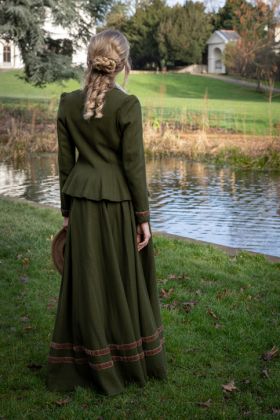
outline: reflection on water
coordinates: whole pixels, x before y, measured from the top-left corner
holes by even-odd
[[[146,160],[147,168],[148,187],[151,193],[150,202],[152,229],[164,231],[192,238],[265,253],[276,256],[280,256],[280,173],[267,173],[245,170],[235,170],[228,168],[218,168],[213,165],[190,162],[183,159],[170,158],[158,160]],[[49,204],[60,208],[57,159],[55,154],[42,154],[30,159],[25,165],[0,163],[0,194],[16,197],[23,197],[37,202]]]

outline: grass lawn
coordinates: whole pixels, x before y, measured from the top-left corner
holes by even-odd
[[[140,74],[134,73],[129,76],[128,83],[126,87],[129,93],[134,93],[140,98],[144,111],[144,116],[160,121],[170,119],[189,124],[195,126],[202,118],[205,125],[215,127],[229,129],[243,133],[265,135],[270,134],[279,135],[280,113],[280,94],[275,94],[271,105],[267,100],[266,95],[251,89],[239,86],[222,81],[194,75],[173,73],[163,74]],[[42,89],[31,86],[17,78],[21,71],[1,71],[0,76],[0,98],[4,104],[28,103],[36,101],[52,101],[56,103],[61,91],[70,91],[79,87],[79,83],[74,81],[67,81],[65,85],[51,84]],[[123,73],[117,77],[117,82],[122,83]]]
[[[253,78],[247,78],[240,76],[238,76],[234,74],[229,74],[224,76],[227,76],[225,77],[233,78],[237,80],[246,81],[253,82],[251,83],[257,84],[257,80]],[[274,86],[276,88],[280,88],[280,81],[275,81]],[[268,86],[268,82],[264,80],[262,80],[261,83],[262,86]]]
[[[101,396],[80,387],[71,393],[54,393],[47,390],[45,384],[47,355],[52,332],[60,284],[60,277],[53,267],[50,255],[51,236],[62,226],[62,217],[57,209],[37,207],[23,202],[17,203],[1,197],[0,202],[1,221],[0,226],[1,314],[1,417],[9,419],[169,419],[235,419],[247,416],[251,418],[266,419],[280,412],[280,358],[267,352],[275,346],[279,347],[279,330],[280,264],[268,262],[263,256],[252,256],[243,251],[236,257],[230,257],[213,246],[189,243],[181,240],[154,235],[154,239],[159,293],[161,301],[169,371],[169,377],[166,383],[150,380],[143,389],[134,384],[130,385],[125,393],[112,397]],[[236,389],[231,384],[225,392],[222,386],[233,382]]]

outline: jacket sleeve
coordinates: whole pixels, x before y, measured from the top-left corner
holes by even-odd
[[[71,196],[68,195],[62,192],[62,189],[67,178],[70,172],[75,164],[75,145],[68,130],[66,121],[64,108],[65,102],[65,97],[66,93],[62,93],[60,99],[57,115],[57,128],[58,150],[58,157],[59,179],[60,189],[61,211],[62,216],[68,217],[69,215],[71,204]]]
[[[136,96],[132,94],[125,99],[118,112],[118,122],[121,134],[121,138],[122,162],[129,189],[131,193],[135,214],[136,223],[142,223],[150,220],[149,200],[148,199],[149,192],[147,186],[145,160],[143,138],[142,116],[141,105],[139,100]]]

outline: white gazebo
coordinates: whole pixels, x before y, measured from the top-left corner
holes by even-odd
[[[240,37],[236,31],[232,30],[226,30],[216,30],[210,37],[207,42],[208,48],[208,73],[226,73],[226,69],[222,59],[223,52],[227,43],[230,42],[236,42]]]

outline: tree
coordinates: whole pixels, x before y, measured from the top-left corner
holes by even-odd
[[[203,3],[187,1],[184,6],[177,5],[169,9],[160,23],[156,37],[157,37],[159,44],[159,49],[165,60],[173,61],[174,63],[178,62],[186,64],[201,63],[202,59],[202,55],[205,48],[206,42],[211,33],[213,28],[210,22],[210,17],[206,12]]]
[[[72,48],[74,48],[82,41],[86,42],[91,35],[91,30],[94,24],[102,19],[109,6],[111,5],[111,0],[90,0],[86,1],[80,0],[0,0],[0,33],[2,38],[14,41],[19,47],[24,64],[24,76],[25,80],[36,85],[44,86],[46,83],[73,77],[78,79],[81,69],[72,65],[71,60]],[[69,40],[53,40],[48,37],[43,28],[47,13],[51,13],[55,23],[59,24],[68,29],[72,42],[72,47],[69,44]]]
[[[269,97],[271,101],[274,82],[279,68],[279,52],[277,52],[277,46],[275,38],[276,11],[279,6],[279,0],[271,0],[270,4],[260,0],[256,0],[252,8],[242,7],[235,12],[239,20],[239,33],[241,37],[235,44],[228,44],[225,49],[224,61],[229,71],[240,73],[243,77],[252,77],[257,79],[259,89],[262,80],[267,80],[270,88],[269,93]]]
[[[133,68],[162,68],[163,65],[162,60],[162,56],[159,48],[159,44],[156,36],[160,23],[168,8],[165,0],[144,0],[139,1],[134,15],[123,24],[121,28],[127,36],[131,44],[131,55],[133,58]]]
[[[240,26],[240,21],[239,14],[240,10],[246,14],[248,10],[253,10],[253,6],[245,0],[226,0],[225,5],[219,9],[216,15],[215,24],[215,30],[218,29],[236,30],[238,33]]]
[[[121,30],[124,26],[127,19],[128,20],[133,6],[131,4],[129,1],[123,2],[124,1],[119,1],[117,0],[112,6],[108,12],[105,17],[105,24],[100,29],[102,30],[108,28],[113,28]]]

